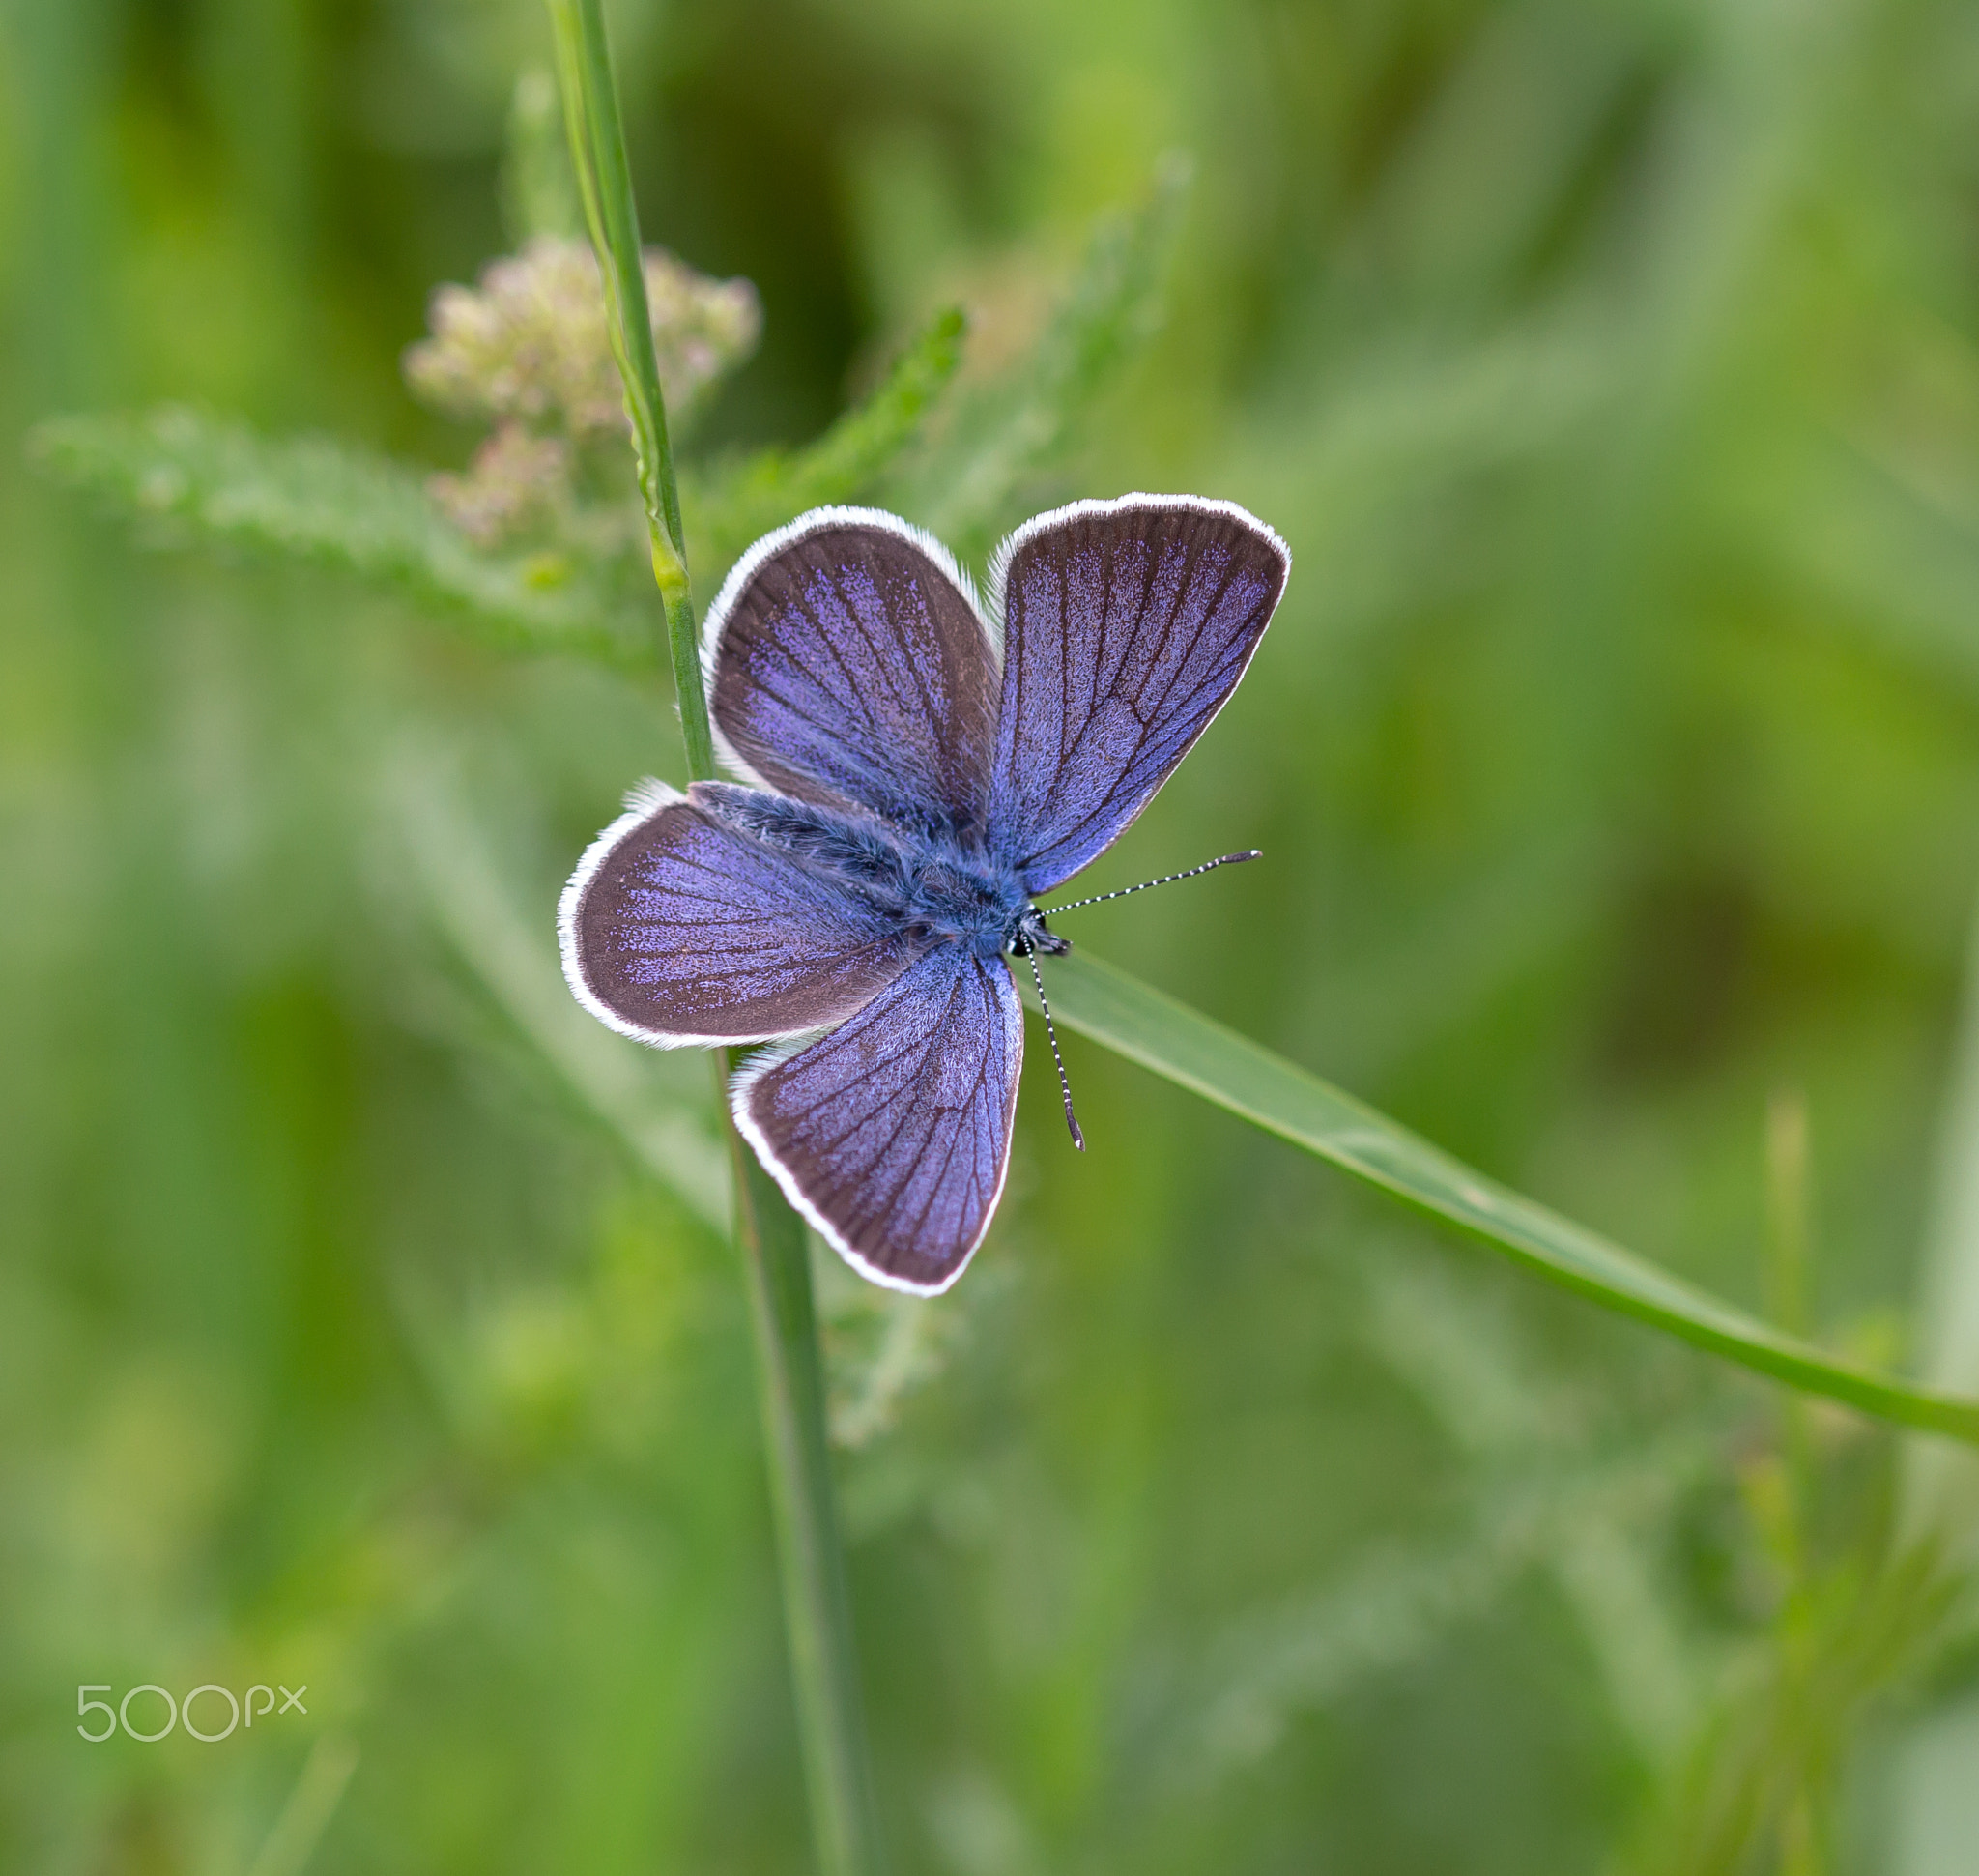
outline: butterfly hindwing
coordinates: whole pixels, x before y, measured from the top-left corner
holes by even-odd
[[[658,1046],[753,1041],[814,1029],[850,1015],[906,967],[914,951],[903,930],[850,885],[721,822],[699,799],[699,792],[627,814],[600,836],[566,888],[559,920],[565,974],[582,1003],[617,1029]]]
[[[817,509],[759,544],[731,573],[708,617],[706,676],[711,714],[731,755],[772,790],[833,808],[863,810],[909,830],[981,829],[987,806],[996,682],[993,653],[975,606],[946,553],[890,515],[869,509]]]
[[[738,1124],[795,1203],[855,1267],[881,1284],[925,1294],[944,1289],[957,1279],[987,1228],[1007,1172],[1022,1045],[1021,1008],[1007,966],[953,942],[929,953],[840,1027],[793,1053],[772,1052],[747,1066],[736,1079],[732,1103]]]
[[[992,850],[1017,864],[1030,892],[1043,892],[1081,869],[1130,825],[1233,691],[1266,627],[1289,572],[1289,552],[1275,533],[1235,505],[1185,498],[1131,496],[1109,503],[1080,503],[1024,525],[998,555],[1004,664],[990,807]]]

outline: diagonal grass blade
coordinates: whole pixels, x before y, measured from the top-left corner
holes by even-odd
[[[1389,1118],[1248,1039],[1086,953],[1051,961],[1050,996],[1056,1020],[1240,1116],[1495,1246],[1532,1271],[1594,1301],[1803,1391],[1822,1395],[1887,1420],[1979,1444],[1979,1404],[1838,1362],[1480,1174]]]

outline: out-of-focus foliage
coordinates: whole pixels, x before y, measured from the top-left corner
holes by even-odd
[[[1181,486],[1246,502],[1292,541],[1294,586],[1248,682],[1095,888],[1255,843],[1266,864],[1082,913],[1075,935],[1541,1198],[1756,1308],[1764,1301],[1764,1112],[1783,1086],[1811,1113],[1812,1327],[1835,1345],[1973,1386],[1977,1050],[1952,1023],[1979,862],[1978,30],[1954,1],[1549,4],[671,7],[614,16],[646,235],[703,274],[756,283],[762,345],[703,410],[687,496],[702,594],[753,534],[818,499],[883,499],[978,555],[1011,519],[1066,496]],[[786,1870],[804,1854],[738,1280],[723,1245],[704,1062],[620,1048],[563,996],[549,914],[573,855],[676,742],[645,667],[496,647],[645,652],[656,616],[633,528],[483,554],[428,503],[416,463],[460,476],[476,439],[416,405],[397,369],[434,289],[570,222],[540,98],[515,82],[544,44],[532,6],[71,2],[0,14],[0,424],[114,500],[253,554],[159,553],[0,450],[7,634],[0,696],[0,1864],[119,1871]],[[1810,1413],[1451,1247],[1303,1160],[1073,1038],[1085,1156],[1034,1076],[1002,1220],[965,1285],[921,1309],[825,1275],[855,1592],[893,1855],[902,1871],[1833,1869],[1949,1876],[1970,1860],[1972,1463]],[[77,1740],[74,1688],[309,1682],[309,1709],[213,1746]],[[106,415],[171,402],[225,415],[132,427]]]
[[[410,597],[486,628],[500,642],[620,658],[639,655],[645,592],[630,576],[632,530],[620,525],[601,544],[607,552],[579,558],[560,545],[526,555],[486,552],[430,504],[419,478],[398,464],[328,438],[272,441],[186,408],[167,407],[146,417],[58,418],[35,431],[30,451],[58,476],[110,500],[145,524],[155,542],[196,539],[326,563],[405,591]],[[491,474],[484,467],[473,479],[485,492]]]
[[[958,309],[940,311],[902,353],[879,384],[817,439],[794,450],[765,449],[718,467],[705,479],[689,477],[686,493],[691,542],[702,547],[701,564],[728,565],[757,538],[811,507],[846,502],[873,491],[875,481],[915,436],[923,418],[960,365],[963,318]]]
[[[1055,462],[1123,361],[1140,349],[1157,326],[1188,178],[1188,164],[1171,157],[1160,163],[1150,197],[1131,211],[1106,213],[1093,236],[1074,283],[1015,367],[975,388],[934,449],[903,468],[887,494],[894,505],[911,511],[956,550],[979,557],[1024,515],[1026,494],[1045,505],[1038,477],[1061,464]]]

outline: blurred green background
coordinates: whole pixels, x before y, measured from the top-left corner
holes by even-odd
[[[1146,310],[1103,384],[1037,394],[1042,440],[982,505],[938,501],[944,416],[883,494],[978,558],[1001,527],[1069,496],[1181,488],[1244,502],[1290,539],[1293,586],[1248,684],[1091,890],[1256,844],[1265,864],[1083,914],[1076,938],[1385,1108],[1492,1172],[1751,1307],[1776,1309],[1805,1117],[1811,1328],[1860,1356],[1979,1386],[1979,1059],[1956,1015],[1979,860],[1979,13],[1956,0],[1248,0],[1094,5],[750,0],[613,13],[646,238],[761,294],[763,340],[697,432],[703,464],[813,438],[943,303],[971,315],[955,408],[993,411],[1076,282],[1094,219],[1145,202],[1170,151],[1194,159]],[[10,0],[0,14],[0,1868],[69,1873],[798,1871],[807,1858],[739,1276],[724,1239],[703,1061],[647,1056],[577,1014],[555,972],[555,892],[627,784],[679,761],[658,678],[559,655],[512,656],[358,579],[261,553],[150,550],[123,517],[33,475],[23,439],[45,417],[179,402],[458,469],[475,437],[415,404],[398,369],[433,291],[516,245],[501,185],[512,87],[548,43],[530,0]],[[899,1303],[822,1266],[854,1596],[892,1859],[899,1872],[1862,1872],[1951,1876],[1979,1867],[1979,1661],[1965,1562],[1973,1464],[1810,1410],[1530,1281],[1074,1037],[1065,1052],[1092,1152],[1072,1154],[1036,1036],[1007,1201],[968,1280],[936,1304]],[[308,1704],[217,1744],[78,1740],[72,1688],[284,1683]]]

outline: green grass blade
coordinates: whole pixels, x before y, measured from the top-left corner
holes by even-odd
[[[875,1876],[883,1867],[829,1454],[821,1355],[804,1223],[789,1205],[773,1179],[731,1129],[739,1226],[752,1254],[743,1259],[758,1343],[782,1351],[782,1359],[758,1363],[759,1404],[768,1451],[770,1490],[788,1621],[792,1688],[804,1755],[815,1849],[821,1876]]]
[[[691,505],[696,530],[709,559],[719,566],[730,563],[757,538],[815,505],[849,502],[866,492],[918,432],[926,413],[947,386],[961,361],[964,319],[959,308],[938,313],[900,356],[877,388],[808,447],[794,452],[771,451],[748,459],[716,479]]]
[[[1490,1243],[1532,1271],[1602,1305],[1799,1389],[1833,1399],[1887,1420],[1979,1444],[1979,1402],[1927,1390],[1836,1361],[1475,1171],[1389,1118],[1248,1039],[1081,951],[1051,963],[1048,990],[1055,1019],[1245,1119]]]
[[[584,216],[562,120],[561,106],[555,78],[531,66],[520,72],[513,92],[505,139],[501,185],[504,223],[517,250],[535,236],[580,239],[585,233]]]
[[[315,436],[276,441],[186,408],[167,407],[138,415],[53,418],[32,433],[29,452],[45,474],[97,496],[149,526],[160,539],[218,544],[337,566],[469,623],[504,646],[577,652],[624,663],[640,654],[645,621],[612,582],[557,555],[510,556],[481,552],[432,505],[417,476],[369,452]]]

